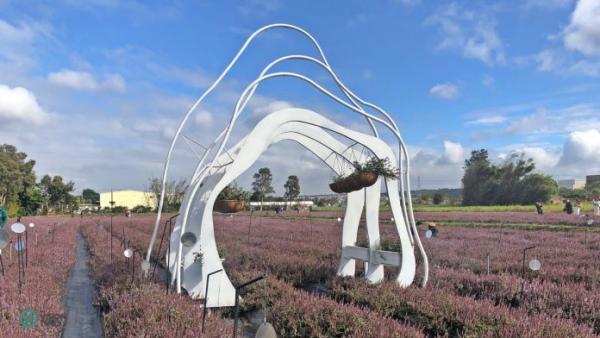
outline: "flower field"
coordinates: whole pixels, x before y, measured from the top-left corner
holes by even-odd
[[[339,259],[341,227],[331,214],[311,213],[283,217],[271,215],[267,217],[253,217],[251,223],[249,215],[215,216],[217,241],[227,272],[236,284],[264,274],[267,282],[260,282],[251,287],[244,296],[243,311],[250,312],[267,307],[267,318],[283,337],[332,337],[453,336],[590,337],[600,334],[600,262],[597,257],[600,252],[600,233],[596,231],[535,231],[504,228],[441,227],[439,237],[424,240],[431,263],[430,283],[426,289],[415,287],[400,289],[390,281],[379,285],[370,285],[360,278],[342,278],[334,276]],[[126,237],[141,251],[145,250],[151,230],[153,217],[139,217],[132,220],[115,217],[115,224],[126,222]],[[540,272],[526,271],[522,278],[522,249],[535,245],[528,253],[528,258],[537,258],[543,263]],[[383,238],[393,243],[393,229],[387,224],[383,226]],[[359,242],[366,240],[366,234],[360,230]],[[486,273],[488,254],[490,258],[490,273]],[[395,271],[388,270],[387,277],[391,277]]]
[[[64,286],[70,269],[73,265],[75,260],[75,250],[78,219],[61,217],[25,218],[20,221],[25,224],[34,223],[35,228],[28,228],[28,249],[27,266],[25,270],[25,280],[19,295],[17,251],[14,246],[8,246],[1,252],[4,265],[4,276],[0,275],[0,337],[55,337],[61,335],[65,320],[64,301]],[[25,318],[20,318],[21,311],[25,309],[33,309],[38,315],[38,320],[31,321]],[[11,241],[16,242],[16,235],[9,230]],[[6,225],[10,230],[10,225],[17,220],[11,219]],[[48,231],[54,231],[54,236]]]
[[[561,212],[550,212],[540,215],[533,212],[510,211],[506,212],[488,211],[477,212],[457,211],[446,211],[442,212],[434,211],[419,211],[415,212],[415,219],[422,221],[431,221],[442,222],[448,225],[456,224],[458,225],[497,226],[497,224],[516,225],[585,225],[590,218],[595,223],[600,224],[600,216],[596,216],[591,213],[583,213],[579,216],[572,214],[571,215]],[[338,219],[336,218],[345,216],[343,211],[325,211],[312,213],[317,217],[322,218]],[[387,211],[383,211],[380,216],[382,221],[388,222],[392,216],[391,212]],[[289,216],[294,217],[297,213],[291,212]],[[263,212],[264,215],[268,215],[268,212]],[[270,215],[275,214],[270,211]]]
[[[215,229],[219,248],[227,272],[236,285],[264,274],[265,280],[252,285],[244,292],[241,306],[243,319],[265,314],[281,337],[592,337],[600,335],[600,235],[597,226],[588,230],[568,224],[569,231],[543,230],[523,230],[483,221],[486,227],[460,226],[453,221],[449,227],[440,222],[439,236],[429,239],[420,233],[430,259],[430,282],[426,288],[412,287],[403,290],[390,281],[397,271],[386,269],[386,283],[371,285],[361,278],[362,264],[357,262],[357,278],[335,277],[340,251],[341,226],[333,212],[294,213],[284,215],[237,214],[233,216],[215,215]],[[22,294],[18,295],[16,253],[13,248],[12,261],[4,249],[5,274],[0,285],[2,310],[0,321],[3,336],[60,336],[64,322],[64,286],[75,257],[76,233],[81,230],[90,253],[90,272],[98,287],[97,307],[101,310],[105,337],[199,337],[201,322],[201,303],[184,296],[166,292],[161,265],[151,279],[141,277],[140,264],[152,231],[154,215],[135,215],[130,218],[114,216],[111,257],[110,217],[84,217],[79,228],[80,218],[37,218],[38,244],[30,248],[26,282]],[[206,324],[206,337],[232,336],[233,325],[231,308],[211,311]],[[25,332],[19,325],[19,311],[24,308],[32,308],[40,314],[40,324]],[[382,246],[393,248],[397,243],[387,214],[382,219]],[[541,271],[522,270],[523,249],[532,246],[525,261],[536,257],[542,264]],[[124,258],[124,248],[134,248],[134,258]],[[358,243],[364,243],[367,235],[361,225]],[[166,247],[164,243],[158,260],[162,263]],[[54,242],[47,230],[55,227]],[[251,328],[244,331],[247,336],[254,336]],[[514,217],[512,213],[505,213],[507,219]],[[30,231],[30,244],[35,242]],[[422,278],[418,269],[417,283]],[[158,240],[154,252],[158,252]]]

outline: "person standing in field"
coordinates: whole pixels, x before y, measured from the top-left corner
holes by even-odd
[[[573,212],[573,206],[570,200],[569,201],[568,199],[563,201],[565,205],[564,209],[562,210],[564,211],[568,214],[572,214]]]
[[[592,203],[594,211],[594,215],[600,215],[600,198],[596,196],[596,197],[593,198]]]
[[[539,201],[535,203],[536,211],[537,209],[537,214],[542,215],[543,213],[543,204]]]
[[[574,212],[576,216],[578,216],[580,215],[581,207],[581,203],[579,199],[576,199],[575,203],[574,204]]]

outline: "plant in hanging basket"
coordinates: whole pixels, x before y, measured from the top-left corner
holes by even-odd
[[[245,201],[249,200],[249,193],[245,191],[240,187],[234,183],[227,186],[221,191],[216,200],[214,206],[214,211],[222,213],[234,213],[238,212],[243,211],[245,206]]]
[[[358,184],[362,187],[372,186],[377,180],[379,176],[392,179],[397,179],[399,176],[399,169],[393,167],[388,158],[380,159],[376,157],[371,157],[369,160],[362,164],[358,162],[354,161],[355,172],[351,175]]]

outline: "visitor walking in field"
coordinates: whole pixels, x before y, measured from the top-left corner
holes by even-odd
[[[535,207],[536,207],[537,214],[542,215],[543,213],[543,204],[539,201],[535,203]]]
[[[593,197],[592,203],[594,211],[594,215],[600,215],[600,197],[595,197],[594,199]]]
[[[576,199],[575,203],[574,204],[574,212],[576,216],[578,216],[580,215],[581,207],[581,203],[579,199]]]
[[[565,206],[563,210],[564,211],[568,214],[572,214],[573,212],[573,206],[571,201],[567,199],[562,202],[566,205]]]

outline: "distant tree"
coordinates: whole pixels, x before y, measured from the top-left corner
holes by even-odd
[[[517,203],[522,203],[522,194],[527,192],[523,189],[536,189],[531,184],[540,183],[540,179],[527,181],[528,186],[524,187],[521,181],[531,172],[535,169],[535,165],[532,159],[524,159],[524,154],[512,154],[503,164],[496,169],[497,180],[496,187],[497,187],[493,204],[507,205]]]
[[[555,180],[549,176],[541,174],[528,174],[518,184],[517,190],[518,202],[521,204],[533,204],[539,201],[546,202],[558,193],[558,186]]]
[[[152,208],[147,206],[140,205],[136,205],[131,211],[134,213],[148,213],[152,211]]]
[[[417,199],[418,203],[421,204],[429,204],[431,200],[431,195],[428,193],[419,192]]]
[[[19,198],[21,209],[21,215],[36,215],[44,212],[44,208],[47,204],[47,199],[43,194],[41,189],[39,185],[34,185],[36,186],[31,187],[20,193]]]
[[[488,152],[484,149],[471,151],[471,157],[465,161],[464,167],[465,171],[462,181],[463,187],[463,205],[474,205],[478,204],[491,194],[490,192],[493,188],[491,180],[495,176],[495,171],[488,158]]]
[[[36,181],[34,170],[35,161],[31,160],[26,161],[27,155],[23,152],[19,152],[15,146],[4,144],[0,146],[0,205],[6,205],[10,202],[18,203],[19,194],[34,186]]]
[[[586,184],[585,191],[586,189],[587,194],[590,199],[596,197],[600,196],[600,181],[597,181],[590,184]]]
[[[558,192],[557,183],[550,177],[545,175],[531,173],[535,168],[535,164],[532,159],[525,159],[523,154],[513,154],[505,161],[499,165],[492,164],[488,159],[488,155],[486,149],[482,149],[471,152],[471,158],[465,161],[465,173],[462,180],[463,184],[463,205],[487,205],[530,204],[539,201],[545,202]]]
[[[250,198],[250,192],[246,191],[241,187],[234,181],[234,182],[226,186],[218,195],[217,200],[235,200],[248,201]]]
[[[271,172],[269,168],[260,168],[257,173],[253,174],[254,181],[252,184],[253,196],[256,200],[261,201],[261,206],[260,210],[262,211],[263,203],[266,197],[275,192],[272,186],[272,176]]]
[[[299,178],[294,175],[290,175],[284,185],[285,192],[284,195],[285,199],[289,201],[291,200],[295,200],[300,194],[300,189]]]
[[[442,203],[444,198],[442,194],[438,192],[435,192],[433,196],[432,201],[434,205],[438,205]]]
[[[95,204],[99,204],[100,200],[100,194],[92,189],[87,188],[82,191],[82,195],[81,195],[83,203]]]
[[[41,195],[47,198],[48,208],[52,208],[60,212],[71,211],[78,207],[78,200],[70,193],[74,191],[75,184],[71,181],[65,182],[61,176],[56,176],[52,177],[48,175],[45,175],[40,182],[39,186]]]
[[[560,197],[568,199],[580,199],[582,200],[587,198],[588,192],[584,189],[571,189],[563,187],[559,188],[559,193]]]
[[[168,212],[177,211],[181,205],[185,192],[187,188],[187,183],[185,179],[181,179],[177,180],[169,180],[166,182],[165,191],[166,192],[163,207],[163,212]],[[154,194],[159,202],[160,201],[162,190],[162,180],[158,178],[149,178],[149,192]]]

